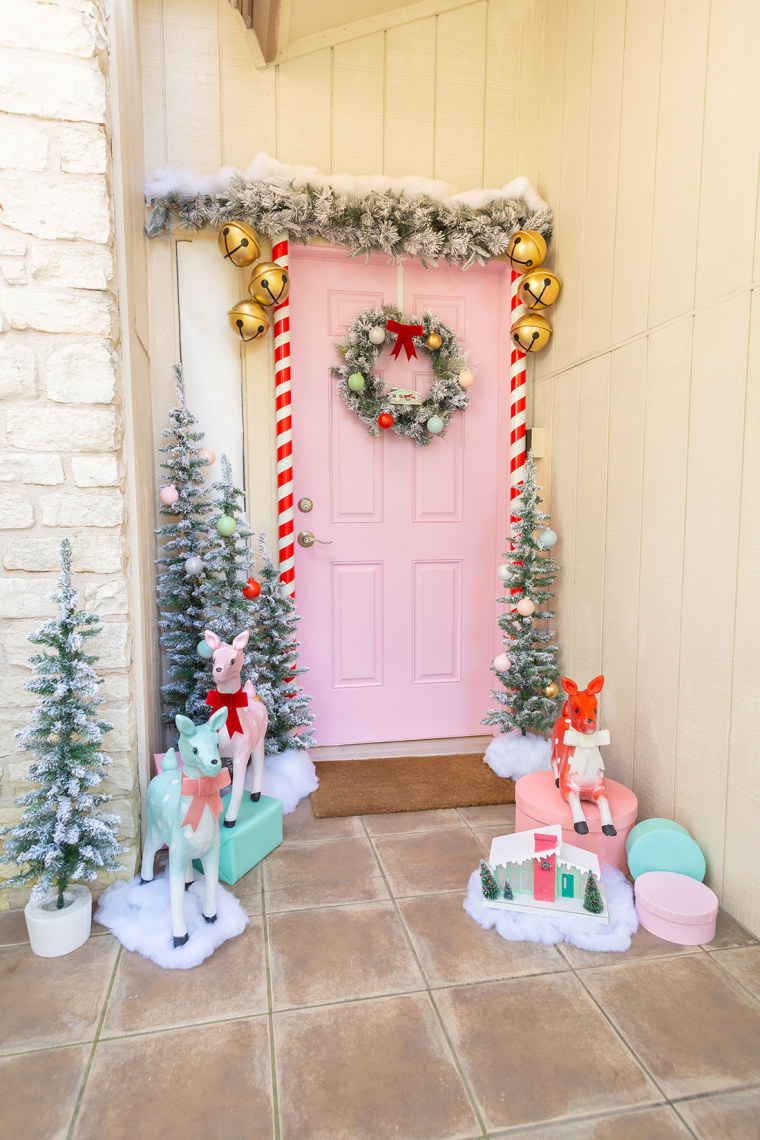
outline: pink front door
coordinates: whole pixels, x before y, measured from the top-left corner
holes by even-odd
[[[323,544],[296,548],[296,593],[302,661],[312,671],[303,681],[313,697],[318,743],[326,745],[472,735],[486,732],[480,722],[490,704],[490,659],[498,650],[495,596],[499,584],[495,573],[505,541],[508,384],[506,358],[508,275],[500,263],[466,271],[405,267],[402,273],[380,259],[350,261],[342,251],[310,247],[291,249],[291,310],[295,531],[311,531]],[[477,374],[468,411],[457,414],[446,436],[422,448],[387,431],[373,439],[339,397],[330,369],[338,360],[334,345],[354,316],[367,308],[398,303],[403,289],[403,313],[421,315],[427,307],[457,331]],[[385,348],[376,362],[384,383],[427,392],[432,374],[426,357],[393,360]],[[314,503],[311,511],[298,508],[303,498]]]

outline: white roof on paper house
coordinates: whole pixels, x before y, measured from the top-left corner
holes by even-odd
[[[598,859],[595,854],[562,841],[562,825],[556,824],[496,837],[492,840],[489,856],[489,867],[505,866],[509,863],[522,863],[540,856],[555,854],[558,863],[577,868],[584,872],[593,872],[598,879],[600,872]],[[555,836],[555,843],[551,846],[543,847],[537,850],[534,837],[538,834]]]

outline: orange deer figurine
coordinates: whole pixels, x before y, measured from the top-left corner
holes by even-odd
[[[600,692],[604,683],[604,676],[600,675],[588,683],[587,689],[579,691],[575,682],[563,676],[560,681],[568,696],[552,732],[551,764],[561,796],[570,805],[575,831],[584,836],[589,830],[581,805],[581,799],[598,804],[603,834],[614,837],[617,833],[613,822],[605,787],[604,766],[598,746],[609,744],[609,731],[597,729],[597,707],[596,694]]]

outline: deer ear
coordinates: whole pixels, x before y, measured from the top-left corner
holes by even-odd
[[[218,732],[225,724],[228,716],[229,710],[227,706],[224,706],[213,713],[208,722],[209,727],[214,731]]]
[[[182,736],[191,737],[196,733],[197,729],[195,725],[191,719],[181,714],[177,714],[175,718],[175,724],[177,728]]]
[[[221,639],[213,631],[205,630],[204,633],[204,639],[211,649],[215,651],[221,644]]]
[[[574,695],[578,693],[577,684],[569,678],[561,677],[560,679],[563,687],[569,695]]]
[[[604,683],[604,675],[600,675],[590,681],[587,687],[587,691],[592,694],[595,694],[601,691]]]
[[[236,635],[232,642],[232,646],[237,650],[244,649],[248,643],[250,634],[250,631],[247,629]]]

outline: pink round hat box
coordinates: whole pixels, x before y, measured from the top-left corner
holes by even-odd
[[[610,863],[627,875],[628,869],[625,847],[627,836],[637,820],[638,802],[635,794],[623,785],[610,779],[605,780],[611,813],[617,830],[616,837],[602,834],[599,809],[594,803],[582,800],[582,808],[589,827],[588,835],[580,835],[574,829],[570,807],[562,798],[556,786],[553,771],[540,771],[527,774],[516,781],[515,790],[516,814],[515,831],[530,830],[557,823],[562,826],[562,841],[596,854],[601,865]]]
[[[715,937],[718,908],[718,899],[714,892],[704,884],[688,875],[666,871],[649,871],[639,875],[635,883],[635,908],[641,925],[651,933],[667,941],[683,945],[696,945],[708,943]]]

